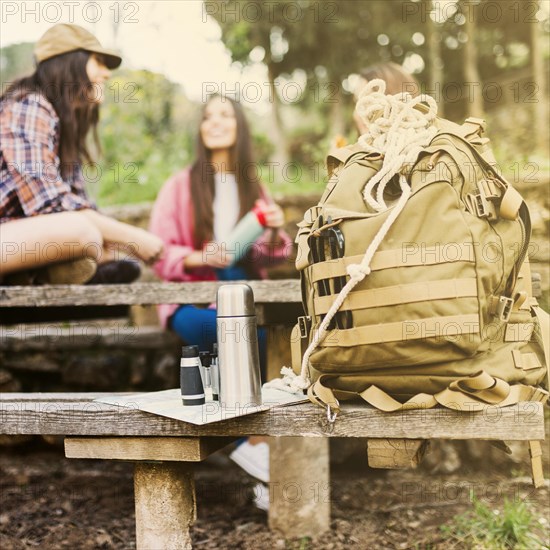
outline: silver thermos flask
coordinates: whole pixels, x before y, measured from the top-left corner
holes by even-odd
[[[252,405],[261,405],[262,401],[261,394],[260,369],[258,343],[258,336],[253,293],[248,285],[239,283],[220,286],[217,295],[217,329],[218,351],[220,386],[220,404],[227,408],[242,408]]]

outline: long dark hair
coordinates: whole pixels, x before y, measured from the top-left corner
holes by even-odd
[[[193,238],[195,249],[200,250],[205,244],[213,239],[213,203],[215,191],[214,175],[215,171],[211,161],[211,151],[205,147],[199,128],[196,150],[197,158],[191,168],[191,193],[193,205],[194,225]],[[242,105],[238,102],[224,96],[215,95],[210,97],[203,107],[201,123],[208,103],[217,97],[230,102],[234,109],[237,126],[237,133],[236,142],[231,149],[231,163],[234,170],[237,183],[240,205],[239,220],[249,211],[260,196],[260,184],[253,158],[250,131]]]
[[[93,162],[85,139],[88,133],[92,129],[94,144],[99,153],[100,147],[97,131],[97,125],[99,118],[99,105],[89,100],[89,96],[95,92],[86,72],[86,66],[91,53],[84,50],[76,50],[45,60],[38,64],[33,74],[13,82],[1,97],[0,101],[12,99],[17,101],[32,93],[42,94],[52,105],[59,119],[60,127],[60,140],[58,152],[61,176],[64,180],[71,180],[75,168],[84,162]]]

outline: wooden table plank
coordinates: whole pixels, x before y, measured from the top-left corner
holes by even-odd
[[[504,408],[489,406],[478,412],[462,412],[445,409],[413,410],[394,413],[386,413],[358,404],[345,405],[332,429],[327,425],[325,411],[310,403],[278,408],[244,417],[198,426],[136,410],[92,402],[88,399],[79,401],[50,401],[44,393],[42,400],[20,401],[4,396],[0,401],[0,434],[46,434],[104,436],[233,436],[259,435],[321,437],[347,437],[417,439],[443,438],[450,439],[521,440],[544,439],[543,406],[539,403],[527,402]]]
[[[0,393],[0,403],[11,403],[28,402],[41,403],[64,402],[90,402],[102,397],[117,396],[140,395],[140,393],[132,392],[31,392],[11,392],[7,393]]]
[[[207,304],[215,302],[217,288],[227,282],[195,282],[191,283],[137,283],[121,285],[63,285],[11,287],[7,286],[0,287],[0,307],[65,306],[113,305],[151,305],[167,303],[184,304],[182,303]],[[301,303],[300,281],[296,279],[279,280],[245,281],[253,290],[256,303]]]

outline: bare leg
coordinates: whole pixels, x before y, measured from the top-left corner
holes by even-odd
[[[31,269],[58,262],[68,261],[87,257],[97,260],[103,254],[103,239],[101,234],[94,224],[79,212],[63,212],[20,219],[0,224],[0,274],[3,275],[22,270]]]

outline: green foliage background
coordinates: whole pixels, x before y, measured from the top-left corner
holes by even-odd
[[[164,76],[146,71],[125,71],[119,73],[108,83],[105,102],[102,108],[100,131],[103,152],[100,163],[101,181],[95,187],[98,202],[103,205],[154,200],[162,184],[175,172],[181,169],[191,161],[193,136],[198,109],[185,98],[178,86],[167,80]]]

